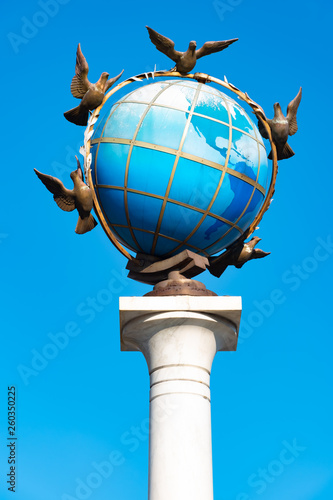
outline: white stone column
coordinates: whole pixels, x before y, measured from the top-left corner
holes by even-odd
[[[236,350],[241,310],[241,297],[202,297],[178,296],[176,297],[120,297],[121,350],[126,351],[141,351],[146,359],[150,376],[150,425],[149,448],[149,481],[148,496],[149,500],[213,500],[211,429],[210,396],[210,373],[213,359],[217,351],[231,351]]]

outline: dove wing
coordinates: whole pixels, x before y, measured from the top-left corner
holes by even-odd
[[[298,128],[296,116],[298,107],[300,103],[302,96],[302,87],[301,87],[296,97],[292,100],[288,106],[287,111],[287,119],[289,122],[289,135],[291,136],[295,134],[297,132]]]
[[[270,255],[271,252],[266,252],[260,249],[255,249],[252,255],[252,259],[256,259],[263,258],[269,255]]]
[[[202,57],[213,53],[218,52],[223,50],[233,43],[237,41],[239,39],[235,38],[237,39],[233,39],[225,41],[210,41],[205,43],[201,48],[196,51],[196,58],[198,59]]]
[[[75,75],[72,80],[71,85],[71,92],[74,97],[81,99],[89,89],[91,85],[87,77],[89,69],[88,64],[81,50],[80,43],[77,49],[76,58]]]
[[[174,47],[175,43],[170,39],[160,34],[154,30],[146,26],[149,34],[150,39],[157,49],[166,55],[174,61],[177,62],[183,53],[175,50]]]
[[[227,268],[229,264],[224,260],[219,260],[218,257],[213,259],[209,259],[210,263],[210,264],[207,268],[207,269],[212,275],[216,277],[220,277]]]
[[[53,195],[54,200],[61,209],[65,211],[72,211],[76,208],[75,205],[75,198],[73,192],[64,187],[63,183],[58,179],[54,177],[40,172],[34,169],[35,173],[45,186]]]
[[[269,135],[268,135],[267,131],[262,122],[259,118],[258,121],[258,128],[260,133],[263,138],[268,139],[269,139]]]
[[[110,79],[107,81],[106,86],[105,92],[107,92],[116,82],[121,76],[122,75],[124,70],[122,70],[120,74],[115,77]]]

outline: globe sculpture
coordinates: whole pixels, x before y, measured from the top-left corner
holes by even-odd
[[[210,370],[216,351],[236,351],[241,309],[240,297],[211,297],[217,294],[194,278],[206,270],[219,278],[229,266],[240,268],[249,261],[266,257],[270,253],[256,247],[261,238],[252,236],[270,205],[274,193],[279,161],[295,155],[287,141],[298,130],[296,116],[303,90],[289,103],[285,117],[278,102],[274,104],[274,118],[268,120],[262,107],[233,84],[204,73],[190,73],[201,57],[223,50],[238,39],[208,42],[196,51],[196,42],[191,41],[186,52],[175,51],[173,41],[146,26],[152,43],[177,65],[169,71],[153,71],[132,76],[114,86],[122,74],[110,79],[105,71],[94,85],[88,79],[89,66],[78,44],[75,71],[71,84],[72,97],[81,99],[80,104],[63,114],[69,122],[86,127],[80,152],[84,161],[84,173],[77,156],[77,168],[70,175],[74,188],[69,190],[59,179],[35,170],[36,175],[52,194],[55,202],[65,212],[78,211],[76,233],[85,234],[96,227],[97,221],[91,213],[92,209],[110,241],[127,260],[128,277],[154,287],[143,297],[120,297],[121,348],[125,351],[141,351],[145,356],[150,374],[149,469],[149,499],[154,500],[192,499],[191,500],[213,499],[210,414]],[[238,102],[218,89],[222,88],[248,105],[258,121],[258,129]],[[159,418],[164,407],[175,408],[170,419]],[[271,150],[267,159],[263,138],[269,141]]]
[[[254,220],[263,204],[271,178],[266,152],[260,133],[243,108],[230,97],[211,86],[191,80],[182,79],[156,82],[144,85],[116,101],[116,94],[103,105],[91,139],[91,174],[98,202],[106,222],[117,240],[132,251],[162,258],[167,258],[186,249],[206,257],[214,255],[227,248],[244,234]]]

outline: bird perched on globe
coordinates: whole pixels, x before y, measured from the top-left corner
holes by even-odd
[[[251,260],[256,259],[263,258],[270,254],[269,252],[265,252],[255,246],[262,240],[258,237],[254,237],[247,243],[241,242],[237,242],[233,245],[218,259],[214,258],[210,258],[210,263],[209,270],[214,276],[219,277],[225,271],[228,266],[232,265],[239,269],[246,263]]]
[[[74,96],[83,99],[78,107],[65,113],[65,117],[78,125],[87,124],[81,151],[84,157],[85,184],[78,172],[74,180],[74,189],[71,193],[56,179],[36,171],[37,175],[51,192],[60,208],[65,195],[70,196],[82,219],[82,189],[90,190],[86,194],[90,197],[89,210],[85,207],[85,219],[90,220],[92,205],[106,234],[115,246],[128,260],[129,277],[155,286],[150,295],[213,295],[200,282],[190,279],[207,269],[218,278],[231,265],[240,268],[249,261],[266,257],[269,253],[255,247],[260,240],[257,236],[246,242],[253,233],[270,205],[275,188],[278,160],[291,156],[293,152],[287,143],[288,136],[297,132],[296,114],[301,98],[301,91],[289,105],[286,118],[282,113],[280,106],[276,103],[274,120],[268,120],[261,106],[225,78],[223,80],[201,73],[189,74],[200,57],[223,50],[238,39],[216,42],[207,42],[198,50],[192,41],[187,52],[176,52],[172,41],[147,27],[151,39],[158,49],[177,63],[173,70],[144,73],[128,78],[106,93],[122,74],[109,81],[104,72],[95,86],[87,80],[88,66],[79,46],[77,51],[76,74],[72,81],[71,89]],[[235,96],[248,104],[258,121],[259,130],[244,108],[234,100]],[[117,98],[117,91],[127,85],[134,85],[127,94]],[[263,138],[268,139],[272,150],[268,158]],[[153,83],[144,82],[153,78]]]
[[[75,187],[71,190],[67,189],[60,180],[52,176],[40,172],[35,169],[34,170],[36,174],[45,186],[53,195],[54,200],[63,211],[70,212],[77,209],[79,217],[76,227],[75,232],[79,234],[84,234],[87,232],[92,230],[97,224],[97,222],[91,213],[93,206],[93,199],[91,189],[84,183],[82,169],[78,159],[76,156],[77,164],[77,169],[71,172],[70,176]]]
[[[292,157],[295,153],[287,142],[288,136],[292,136],[297,132],[298,128],[296,116],[299,105],[301,101],[302,93],[302,89],[301,87],[297,95],[289,104],[287,110],[287,116],[284,116],[279,103],[274,103],[274,109],[275,113],[273,119],[268,119],[267,122],[271,129],[273,140],[277,148],[277,154],[278,160],[286,159]],[[263,125],[259,114],[258,124],[260,133],[265,139],[269,138],[267,131]],[[267,158],[272,159],[272,151]]]
[[[230,45],[238,40],[238,38],[222,41],[213,41],[205,42],[203,46],[199,49],[196,49],[197,45],[195,41],[191,41],[186,52],[181,52],[174,49],[175,43],[170,39],[160,34],[151,28],[146,26],[151,40],[158,50],[165,54],[172,60],[176,62],[176,66],[171,71],[177,71],[181,73],[187,73],[193,70],[196,64],[197,60],[204,56],[224,50]]]
[[[102,73],[98,81],[94,84],[89,82],[88,77],[89,66],[81,50],[80,43],[77,48],[75,74],[71,83],[71,93],[76,98],[81,99],[80,105],[64,113],[65,118],[72,123],[79,125],[87,125],[89,112],[97,108],[103,102],[104,95],[121,76],[123,71],[120,74],[113,78],[108,80],[109,75],[106,71]]]

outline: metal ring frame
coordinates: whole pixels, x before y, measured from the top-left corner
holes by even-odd
[[[107,100],[114,94],[122,88],[131,83],[157,77],[157,78],[172,77],[184,79],[191,79],[203,83],[207,83],[211,82],[221,86],[227,89],[236,95],[250,106],[257,118],[261,120],[267,132],[271,146],[272,152],[272,176],[270,185],[263,204],[258,214],[253,222],[247,230],[233,243],[228,247],[227,251],[240,242],[246,240],[256,229],[264,214],[268,209],[271,203],[275,190],[275,186],[278,170],[276,147],[272,139],[271,131],[264,112],[262,108],[245,93],[227,81],[226,76],[224,81],[206,74],[201,73],[189,74],[182,74],[178,72],[170,71],[159,71],[157,72],[143,73],[129,78],[116,86],[106,94],[101,105],[95,109],[89,120],[85,134],[84,157],[85,173],[88,184],[92,189],[93,195],[94,210],[106,234],[115,247],[129,260],[139,263],[138,259],[132,256],[118,241],[110,229],[101,210],[93,184],[90,166],[91,162],[91,137],[93,133],[93,129],[102,108]]]

